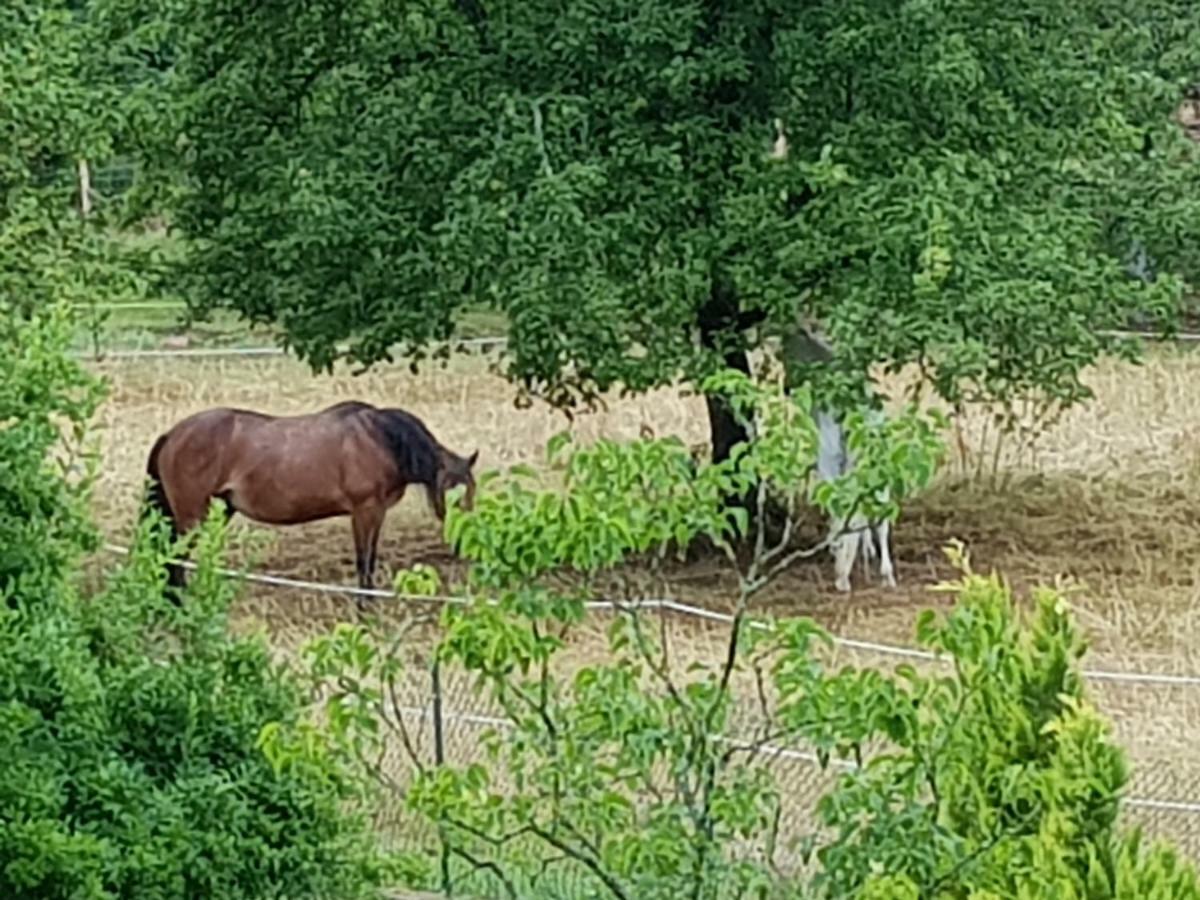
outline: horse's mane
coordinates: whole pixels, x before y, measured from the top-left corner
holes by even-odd
[[[421,420],[404,410],[369,407],[368,415],[375,425],[383,442],[391,452],[400,471],[401,477],[407,482],[420,484],[432,489],[436,486],[441,450],[441,446]]]

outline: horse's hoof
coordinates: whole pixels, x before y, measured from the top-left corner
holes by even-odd
[[[848,578],[840,579],[835,581],[835,586],[836,590],[842,593],[849,593],[851,588],[850,582]]]
[[[897,581],[893,574],[885,574],[882,579],[885,586],[893,589],[897,587]]]

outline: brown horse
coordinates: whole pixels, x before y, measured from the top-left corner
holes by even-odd
[[[475,485],[472,471],[479,451],[464,459],[441,445],[418,418],[400,409],[384,409],[350,400],[304,416],[278,417],[241,409],[213,408],[183,419],[158,438],[149,454],[147,473],[150,480],[149,507],[158,509],[170,522],[174,536],[186,533],[205,519],[211,500],[221,499],[229,516],[239,512],[255,521],[286,526],[344,515],[351,516],[359,584],[369,588],[373,583],[378,539],[387,510],[399,501],[411,483],[423,486],[435,515],[444,520],[446,491],[464,485],[463,507],[472,508]],[[168,583],[175,589],[183,584],[182,570],[172,564]]]

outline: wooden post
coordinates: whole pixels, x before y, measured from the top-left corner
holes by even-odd
[[[85,218],[92,213],[92,192],[90,168],[87,160],[80,158],[78,162],[78,178],[81,215]]]
[[[440,675],[440,662],[435,648],[431,671],[432,707],[434,747],[434,761],[437,766],[443,765],[445,761],[444,724],[443,718],[442,691]],[[450,854],[444,827],[439,827],[440,846],[440,862],[442,890],[447,897],[452,897],[453,888],[450,872]]]

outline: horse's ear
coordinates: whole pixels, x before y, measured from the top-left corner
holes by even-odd
[[[468,468],[473,468],[478,458],[479,451],[475,450],[468,458]]]

